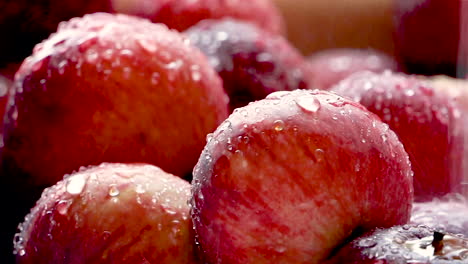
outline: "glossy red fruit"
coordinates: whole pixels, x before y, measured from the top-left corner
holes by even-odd
[[[399,60],[409,73],[425,74],[426,75],[443,74],[462,77],[467,73],[468,67],[468,32],[466,27],[468,20],[468,4],[462,0],[394,0],[395,21],[395,44],[396,54]]]
[[[402,224],[409,220],[412,200],[412,173],[407,155],[395,134],[376,116],[357,103],[324,91],[299,90],[291,92],[279,92],[271,94],[265,99],[250,104],[237,110],[212,134],[194,170],[192,208],[192,216],[200,248],[200,256],[208,263],[320,263],[329,257],[338,246],[354,233],[359,233],[377,227],[387,227],[397,224]]]
[[[450,233],[443,233],[426,226],[408,225],[402,226],[397,226],[387,229],[377,229],[362,236],[345,245],[336,255],[329,260],[326,264],[463,264],[468,262],[468,238]]]
[[[368,72],[354,74],[337,85],[331,90],[341,95],[349,97],[360,103],[372,112],[378,115],[399,137],[409,155],[414,173],[414,179],[415,197],[418,201],[427,200],[459,190],[463,174],[463,135],[460,108],[450,97],[434,88],[431,84],[420,77],[388,73],[379,74]]]
[[[262,99],[272,92],[279,91],[309,88],[311,71],[305,59],[284,37],[270,33],[259,28],[253,24],[231,19],[221,20],[204,20],[184,32],[190,40],[192,44],[198,48],[207,55],[211,64],[217,71],[223,80],[224,87],[230,98],[230,105],[231,111],[236,108],[244,106],[253,101]]]
[[[69,264],[78,263],[193,263],[193,231],[187,202],[190,196],[190,184],[174,175],[169,174],[154,166],[142,164],[113,164],[105,163],[98,166],[84,168],[77,172],[67,176],[55,185],[45,190],[35,206],[19,227],[20,231],[15,237],[15,248],[18,264],[37,263],[65,263]]]
[[[411,222],[418,225],[423,225],[430,226],[438,230],[456,234],[462,234],[466,237],[468,237],[468,202],[462,195],[450,195],[445,197],[435,199],[431,201],[418,203],[413,203],[413,209],[411,218]]]
[[[191,0],[136,0],[132,1],[124,0],[113,0],[113,7],[115,11],[147,18],[153,21],[166,24],[168,27],[182,31],[194,25],[198,22],[205,19],[216,19],[229,17],[251,22],[263,29],[275,33],[284,33],[285,29],[285,24],[282,16],[274,3],[270,0],[251,0],[247,1],[237,0],[199,0],[195,1]]]
[[[392,71],[398,71],[398,66],[395,60],[391,57],[380,51],[369,49],[356,49],[345,48],[341,49],[328,49],[314,53],[308,57],[308,62],[311,66],[312,76],[312,85],[314,88],[327,90],[340,81],[352,74],[361,71],[370,71],[380,73],[387,70]]]
[[[123,162],[146,162],[157,165],[166,171],[181,176],[191,171],[205,143],[205,135],[212,131],[227,115],[227,97],[222,88],[220,79],[207,62],[205,57],[196,49],[187,44],[183,37],[177,33],[169,31],[166,27],[128,16],[98,13],[75,19],[62,25],[58,32],[36,47],[32,56],[25,60],[16,77],[14,101],[9,105],[4,150],[4,166],[10,167],[14,166],[31,175],[30,182],[39,185],[52,185],[64,175],[84,165],[98,164],[104,161]]]
[[[214,130],[228,115],[228,98],[223,89],[221,81],[202,53],[188,44],[179,33],[145,20],[122,15],[97,14],[71,20],[62,25],[57,33],[36,47],[33,55],[26,59],[17,73],[14,87],[15,93],[8,107],[5,123],[4,146],[1,150],[1,180],[5,189],[0,198],[7,200],[15,199],[15,203],[5,205],[11,212],[11,221],[15,226],[38,198],[44,187],[53,185],[65,174],[87,165],[96,165],[102,162],[143,162],[156,165],[173,174],[181,176],[191,172],[206,142],[206,134]]]

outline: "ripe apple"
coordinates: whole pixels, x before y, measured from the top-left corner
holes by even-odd
[[[463,179],[464,141],[463,123],[461,117],[461,107],[449,96],[443,92],[438,92],[431,83],[423,78],[402,74],[361,72],[354,74],[333,87],[332,91],[355,100],[380,117],[399,137],[409,155],[414,173],[414,181],[415,197],[417,201],[425,201],[430,200],[434,197],[439,197],[451,192],[459,190]]]
[[[314,88],[327,90],[353,73],[361,71],[370,71],[379,73],[387,70],[394,71],[398,71],[398,65],[394,59],[385,53],[371,49],[361,49],[344,48],[340,49],[328,49],[314,53],[308,57],[308,61],[311,66],[312,75],[311,80]]]
[[[230,98],[230,110],[246,105],[250,102],[264,98],[269,94],[276,91],[303,89],[309,88],[311,71],[305,59],[284,37],[270,33],[250,23],[231,19],[221,20],[204,20],[184,32],[190,40],[192,45],[196,46],[208,57],[211,64],[222,78],[224,87]]]
[[[192,225],[187,201],[190,196],[190,184],[176,176],[169,174],[154,166],[143,164],[120,164],[104,163],[98,166],[90,166],[68,176],[43,192],[41,197],[19,228],[20,232],[15,237],[16,264],[39,263],[69,264],[80,263],[171,263],[194,263],[193,249],[194,241]]]
[[[468,16],[468,4],[462,0],[394,0],[394,4],[395,16],[394,20],[395,26],[395,52],[398,59],[409,73],[413,73],[429,75],[442,74],[463,77],[467,72],[468,68],[468,28],[466,28]]]
[[[5,226],[8,234],[32,206],[44,188],[53,185],[66,174],[88,165],[95,165],[105,162],[142,162],[156,165],[166,171],[181,177],[191,172],[206,142],[206,134],[212,131],[228,116],[228,99],[219,77],[199,50],[189,45],[179,33],[142,19],[121,15],[96,13],[81,18],[77,18],[61,25],[59,30],[47,40],[36,46],[33,55],[26,59],[17,73],[14,87],[15,93],[10,99],[5,120],[4,145],[1,150],[1,183],[5,190],[0,196],[10,214],[11,224]],[[14,199],[14,204],[6,202]]]
[[[388,229],[377,229],[354,240],[348,244],[325,264],[434,264],[463,264],[468,262],[468,238],[450,233],[439,232],[427,226],[407,225],[392,227]]]
[[[192,182],[192,215],[201,257],[206,263],[320,263],[329,257],[339,245],[351,237],[376,227],[387,227],[406,223],[409,219],[413,197],[412,174],[408,156],[396,135],[376,116],[355,102],[325,91],[313,90],[298,90],[290,92],[277,92],[237,110],[212,134],[194,170],[194,178]]]

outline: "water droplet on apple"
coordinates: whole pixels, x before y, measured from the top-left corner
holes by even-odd
[[[291,92],[285,91],[276,91],[278,92],[269,93],[271,94],[267,95],[266,99],[279,99],[289,94]]]
[[[283,121],[281,120],[275,120],[277,121],[273,121],[275,122],[273,123],[275,131],[279,132],[282,131],[283,131],[285,125]]]
[[[286,250],[287,249],[286,246],[282,245],[278,246],[275,248],[276,253],[277,252],[280,253],[284,253]]]
[[[165,66],[167,69],[174,70],[178,69],[183,65],[183,61],[180,59],[178,59],[169,63]]]
[[[141,194],[145,193],[146,191],[145,187],[141,184],[137,184],[135,190],[136,193]]]
[[[304,96],[306,97],[301,97],[296,100],[296,103],[303,111],[311,113],[315,113],[316,112],[320,109],[321,105],[319,100],[315,97],[309,96]]]
[[[129,67],[124,67],[123,70],[123,76],[125,79],[129,79],[131,74],[131,68]]]
[[[319,148],[314,151],[316,160],[318,161],[316,162],[322,162],[325,158],[325,151],[322,149]]]
[[[62,60],[57,66],[58,72],[61,75],[63,75],[65,71],[65,68],[67,64],[67,61],[66,60]]]
[[[68,181],[66,187],[67,192],[73,195],[75,195],[80,194],[83,190],[85,186],[86,182],[86,180],[84,176],[80,174],[75,174],[77,175],[70,176],[68,179]]]
[[[154,85],[158,84],[160,79],[160,75],[159,72],[154,72],[153,74],[152,72],[151,79],[151,83]]]
[[[412,89],[408,89],[404,91],[404,94],[409,97],[411,97],[415,95],[415,91]]]
[[[98,52],[92,49],[88,50],[85,56],[87,62],[92,64],[96,63],[97,60],[99,55]]]
[[[114,197],[118,196],[120,193],[119,189],[118,188],[115,184],[111,184],[109,187],[109,193],[108,191],[109,196]]]
[[[65,200],[63,200],[59,202],[56,206],[56,208],[59,214],[64,215],[66,215],[69,207],[70,206],[70,202]]]
[[[358,246],[364,248],[369,248],[373,247],[377,245],[377,242],[372,239],[368,238],[364,239],[363,239],[358,242]]]
[[[137,40],[137,44],[144,50],[150,53],[155,53],[157,51],[157,47],[152,41],[142,38],[138,39]]]

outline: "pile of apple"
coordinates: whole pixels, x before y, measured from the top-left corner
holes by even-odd
[[[0,18],[0,34],[15,31],[11,41],[0,43],[1,50],[0,101],[4,113],[0,154],[0,199],[4,215],[0,231],[0,263],[87,263],[313,263],[340,264],[468,263],[468,192],[466,172],[468,167],[468,81],[453,78],[459,68],[452,54],[452,42],[463,42],[463,37],[441,46],[451,50],[432,51],[430,46],[413,53],[414,27],[444,1],[396,1],[399,33],[396,37],[399,53],[394,57],[376,50],[340,49],[322,51],[306,57],[285,38],[285,21],[273,2],[266,0],[237,1],[209,0],[156,0],[68,1],[45,1],[38,3],[0,1],[6,11]],[[20,15],[29,15],[24,27],[12,29],[12,21],[18,21]],[[12,58],[21,58],[33,42],[33,51],[18,64]],[[459,11],[468,16],[461,1],[453,0]]]

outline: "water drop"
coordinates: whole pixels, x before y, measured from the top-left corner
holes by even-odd
[[[265,98],[270,99],[279,99],[284,96],[289,94],[291,92],[285,91],[278,91],[276,92],[271,93]]]
[[[59,214],[64,215],[66,215],[69,207],[70,206],[70,202],[68,201],[63,200],[59,202],[56,206],[56,208]]]
[[[137,184],[135,190],[136,193],[141,194],[145,193],[146,191],[145,187],[143,185],[139,184]]]
[[[286,251],[286,247],[282,245],[281,245],[275,248],[276,253],[277,252],[280,253],[284,253]]]
[[[157,51],[157,46],[152,42],[146,39],[138,39],[137,42],[138,45],[146,51],[150,53],[153,53]]]
[[[301,97],[296,100],[296,104],[303,110],[306,112],[313,113],[317,112],[320,108],[321,106],[320,102],[317,98],[309,96],[305,97]]]
[[[58,69],[58,71],[60,75],[64,74],[65,70],[65,66],[67,65],[67,61],[65,60],[64,60],[60,62],[57,67]]]
[[[282,131],[283,131],[284,127],[284,122],[281,120],[275,120],[277,121],[273,122],[273,126],[275,130],[279,132]]]
[[[192,71],[191,76],[193,80],[194,81],[196,82],[201,80],[201,76],[200,72],[196,71]]]
[[[409,89],[405,90],[404,94],[409,97],[411,97],[415,95],[415,91],[412,89]]]
[[[387,142],[388,136],[386,134],[382,134],[381,137],[381,138],[384,143]]]
[[[219,32],[217,32],[216,35],[216,39],[219,41],[223,41],[227,40],[229,36],[227,32],[221,31]]]
[[[166,67],[167,69],[174,70],[178,69],[183,65],[183,61],[179,59],[174,61],[173,61],[167,64]]]
[[[111,184],[109,187],[109,193],[108,191],[109,196],[114,197],[118,196],[120,193],[120,192],[115,184]]]
[[[325,151],[323,149],[319,149],[319,148],[315,150],[315,157],[318,163],[319,162],[320,162],[324,160],[325,158]]]
[[[67,192],[73,195],[75,195],[80,194],[83,190],[85,186],[86,182],[86,180],[83,175],[79,174],[77,175],[75,175],[68,178],[68,182],[66,186],[66,188]]]
[[[363,239],[358,242],[358,246],[364,248],[369,248],[373,247],[377,245],[377,242],[371,239],[367,238],[365,239]]]
[[[87,62],[92,64],[96,62],[98,58],[98,52],[92,49],[90,49],[86,54],[86,58]]]
[[[158,84],[159,80],[160,80],[160,76],[159,72],[154,72],[153,74],[152,72],[151,79],[151,83],[154,85]]]

